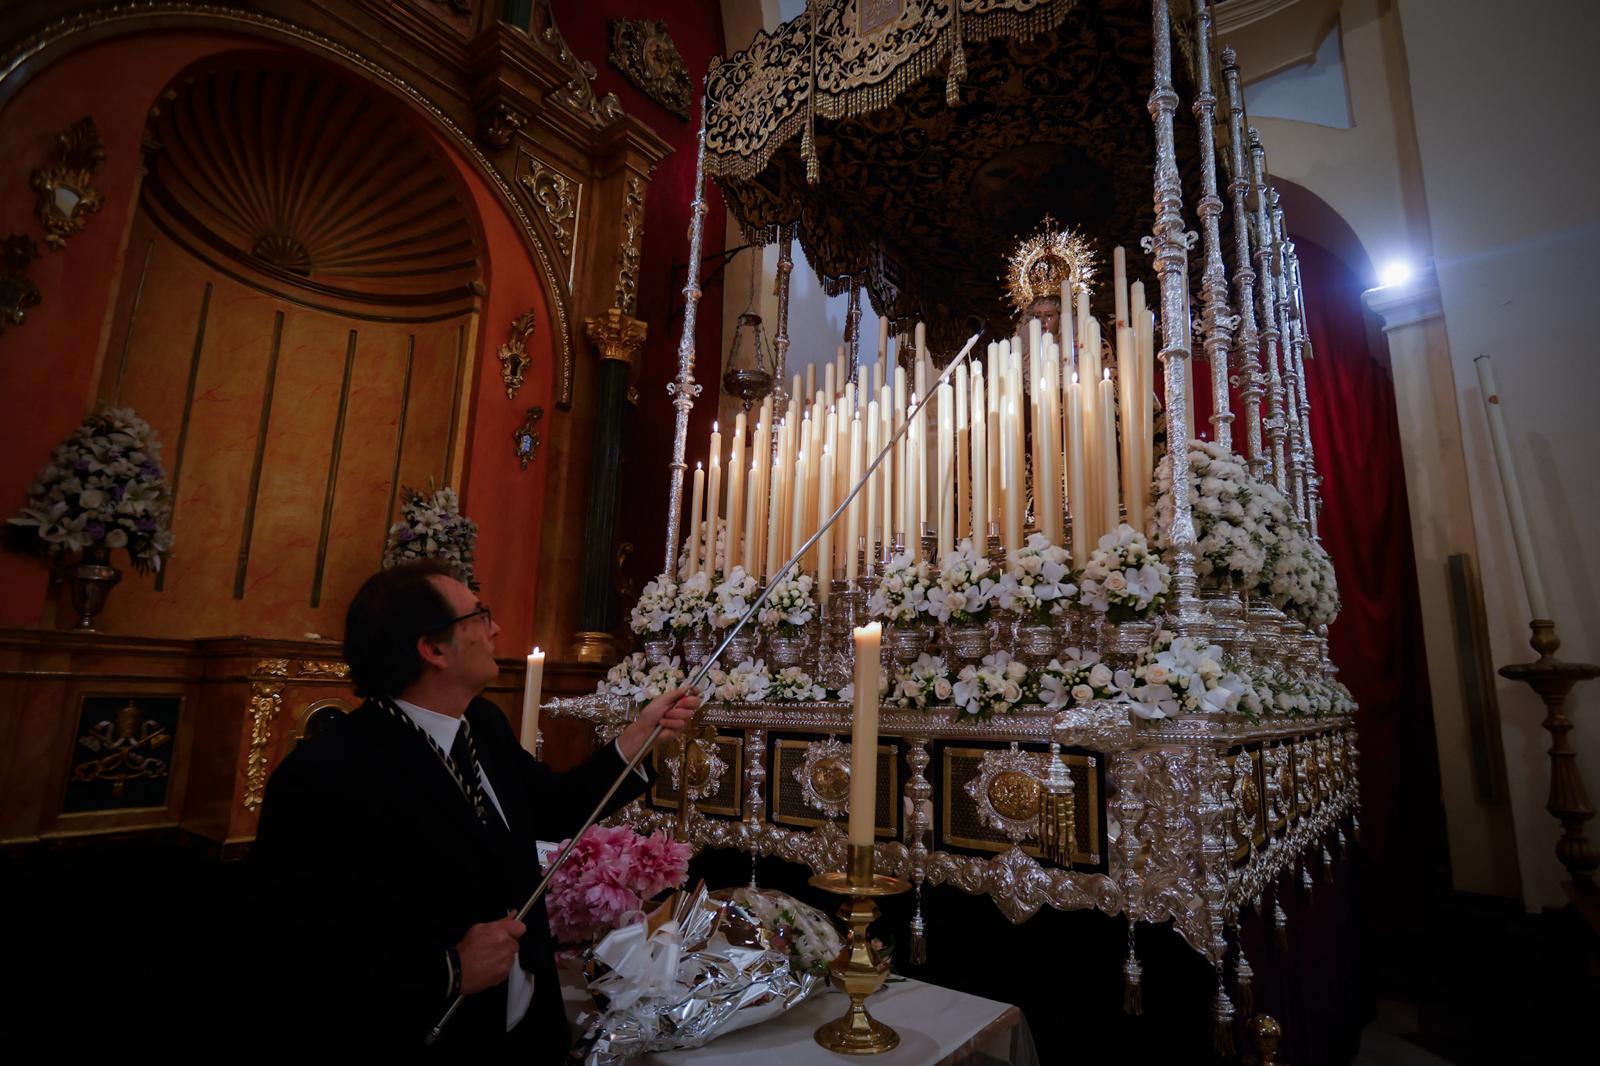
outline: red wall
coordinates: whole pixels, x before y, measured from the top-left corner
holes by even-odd
[[[26,488],[58,442],[87,414],[118,282],[139,181],[141,135],[150,106],[174,74],[203,55],[240,45],[240,39],[222,34],[144,34],[87,48],[52,65],[31,80],[0,114],[0,158],[8,163],[0,189],[0,235],[26,232],[43,253],[29,272],[43,297],[22,326],[9,326],[0,339],[0,517],[7,518],[24,504]],[[47,251],[27,180],[29,170],[55,160],[57,133],[86,116],[94,118],[107,154],[94,176],[105,197],[104,207],[59,251]],[[47,594],[48,566],[44,560],[0,551],[0,625],[34,626],[41,621]]]
[[[596,65],[596,92],[615,92],[627,113],[646,122],[675,149],[657,168],[647,194],[637,317],[649,324],[638,381],[639,400],[626,436],[618,541],[631,541],[636,548],[629,574],[639,586],[660,571],[663,555],[674,415],[665,385],[677,376],[677,349],[682,329],[682,270],[674,276],[671,268],[688,260],[689,205],[693,194],[700,91],[711,57],[725,51],[720,6],[712,0],[675,4],[668,8],[641,0],[555,1],[555,20],[575,54]],[[654,102],[607,61],[609,51],[608,18],[663,19],[690,73],[695,99],[690,121],[684,121]],[[717,405],[722,352],[722,285],[720,279],[704,285],[696,334],[696,379],[705,389],[690,416],[688,462],[704,454]],[[720,195],[710,181],[702,255],[720,252],[725,244],[726,212]]]
[[[6,518],[24,503],[26,487],[54,447],[89,410],[121,271],[139,183],[140,141],[148,110],[164,87],[185,67],[208,55],[247,47],[257,51],[275,47],[254,38],[208,33],[166,32],[130,36],[91,46],[57,62],[32,79],[0,114],[0,158],[17,161],[10,179],[0,187],[0,234],[26,232],[45,248],[25,176],[28,169],[54,158],[54,136],[85,115],[93,115],[108,154],[95,176],[107,199],[104,207],[60,252],[46,252],[31,271],[43,297],[23,326],[8,328],[0,340],[0,505]],[[550,321],[550,305],[513,224],[491,190],[445,137],[413,113],[397,107],[454,167],[479,216],[488,285],[478,338],[462,507],[480,523],[478,579],[504,630],[500,650],[507,655],[530,644],[544,485],[543,463],[521,471],[511,453],[511,432],[529,405],[552,407],[554,364],[548,331],[536,331],[533,342],[534,370],[515,404],[505,402],[499,381],[494,324],[507,322],[532,305],[540,321]],[[49,566],[41,559],[0,551],[0,625],[36,626],[44,621]]]

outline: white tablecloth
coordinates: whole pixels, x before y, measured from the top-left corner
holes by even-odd
[[[875,1066],[1037,1066],[1038,1061],[1030,1032],[1019,1008],[912,979],[896,979],[866,1001],[871,1015],[896,1029],[901,1042],[893,1051],[866,1059],[826,1051],[812,1039],[815,1028],[844,1014],[848,1000],[842,993],[829,989],[816,994],[801,1005],[768,1022],[723,1036],[701,1048],[645,1055],[637,1061],[650,1066],[716,1066],[765,1062],[766,1066],[836,1066],[848,1062],[870,1062]],[[579,976],[563,969],[564,990],[570,1014],[590,1006]]]

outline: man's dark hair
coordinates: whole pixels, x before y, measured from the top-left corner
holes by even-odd
[[[425,559],[382,570],[370,577],[354,596],[347,611],[345,623],[344,656],[349,666],[356,694],[362,697],[395,697],[421,677],[423,664],[416,647],[418,637],[444,629],[453,617],[447,600],[431,579],[435,577],[457,578],[456,570],[439,560]]]

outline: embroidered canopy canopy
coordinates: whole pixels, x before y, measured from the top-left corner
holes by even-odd
[[[777,239],[779,226],[793,226],[808,260],[831,295],[863,283],[875,308],[898,323],[925,320],[936,343],[949,343],[979,327],[1010,332],[1003,274],[1007,253],[1049,213],[1087,235],[1105,260],[1116,243],[1135,251],[1153,226],[1150,0],[812,0],[805,12],[711,69],[706,85],[706,166],[749,238],[765,243]],[[1175,123],[1187,204],[1198,202],[1197,139],[1193,121]],[[1172,13],[1187,41],[1188,0],[1171,0]],[[1179,92],[1191,99],[1189,70],[1179,63]]]

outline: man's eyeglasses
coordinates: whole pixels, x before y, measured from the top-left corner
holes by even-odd
[[[459,623],[471,620],[480,616],[482,617],[486,626],[493,624],[491,608],[487,605],[480,604],[475,610],[429,627],[424,633],[429,634],[435,634],[443,631]]]

